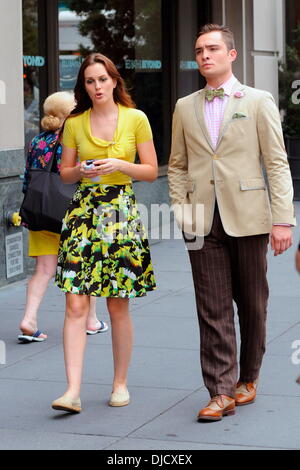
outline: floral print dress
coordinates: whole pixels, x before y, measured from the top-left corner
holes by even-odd
[[[61,290],[67,293],[80,294],[103,297],[112,297],[131,298],[144,296],[147,292],[156,288],[147,235],[140,217],[133,190],[132,185],[95,185],[81,184],[77,189],[63,221],[56,277],[56,283]]]
[[[37,168],[42,169],[46,167],[52,155],[53,149],[57,142],[58,138],[58,134],[50,131],[45,131],[38,135],[33,138],[29,145],[24,176],[22,193],[25,193],[27,189],[29,181],[29,172],[31,168]],[[56,149],[55,160],[53,164],[53,171],[59,173],[60,167],[62,150],[62,146],[59,144]]]

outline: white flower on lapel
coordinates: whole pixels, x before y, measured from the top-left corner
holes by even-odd
[[[238,98],[242,98],[244,95],[245,94],[241,91],[236,91],[234,94],[235,97]]]

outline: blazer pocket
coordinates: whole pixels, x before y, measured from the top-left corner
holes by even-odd
[[[265,190],[266,188],[266,184],[264,178],[260,177],[256,177],[258,178],[252,178],[240,180],[240,188],[242,191],[253,190]]]
[[[232,117],[230,121],[231,122],[238,122],[243,121],[247,120],[245,121],[252,119],[248,116],[240,116],[236,117]]]

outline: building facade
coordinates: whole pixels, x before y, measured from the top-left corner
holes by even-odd
[[[117,64],[138,107],[147,113],[152,127],[160,166],[160,177],[152,184],[136,182],[135,188],[139,202],[147,205],[168,203],[166,168],[169,156],[172,112],[177,99],[195,91],[205,84],[198,72],[194,56],[194,46],[196,35],[201,25],[210,22],[228,25],[235,33],[238,58],[234,67],[234,72],[238,79],[245,84],[270,91],[278,102],[278,61],[285,57],[286,18],[294,18],[290,11],[298,8],[296,16],[300,22],[297,0],[112,0],[108,1],[44,0],[12,0],[0,3],[0,38],[5,47],[0,50],[2,67],[0,73],[0,182],[1,220],[0,253],[5,263],[1,263],[0,274],[0,286],[25,278],[31,263],[27,259],[27,231],[8,222],[11,214],[19,209],[22,200],[21,185],[27,146],[32,137],[40,131],[41,106],[47,95],[57,90],[72,90],[83,55],[89,50],[96,50],[108,56]]]

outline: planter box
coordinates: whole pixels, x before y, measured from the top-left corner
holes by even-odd
[[[289,155],[288,160],[292,176],[297,177],[295,178],[300,178],[300,158],[294,157],[290,157]]]
[[[293,183],[294,195],[294,199],[295,201],[299,201],[300,199],[300,178],[294,178],[293,176]]]
[[[299,158],[300,160],[300,137],[285,137],[286,148],[288,156],[291,157]]]
[[[300,137],[285,137],[286,148],[288,156],[288,160],[290,167],[293,182],[294,194],[294,200],[300,200]]]
[[[300,157],[288,157],[288,160],[290,167],[293,182],[294,192],[294,200],[296,201],[300,201]]]

